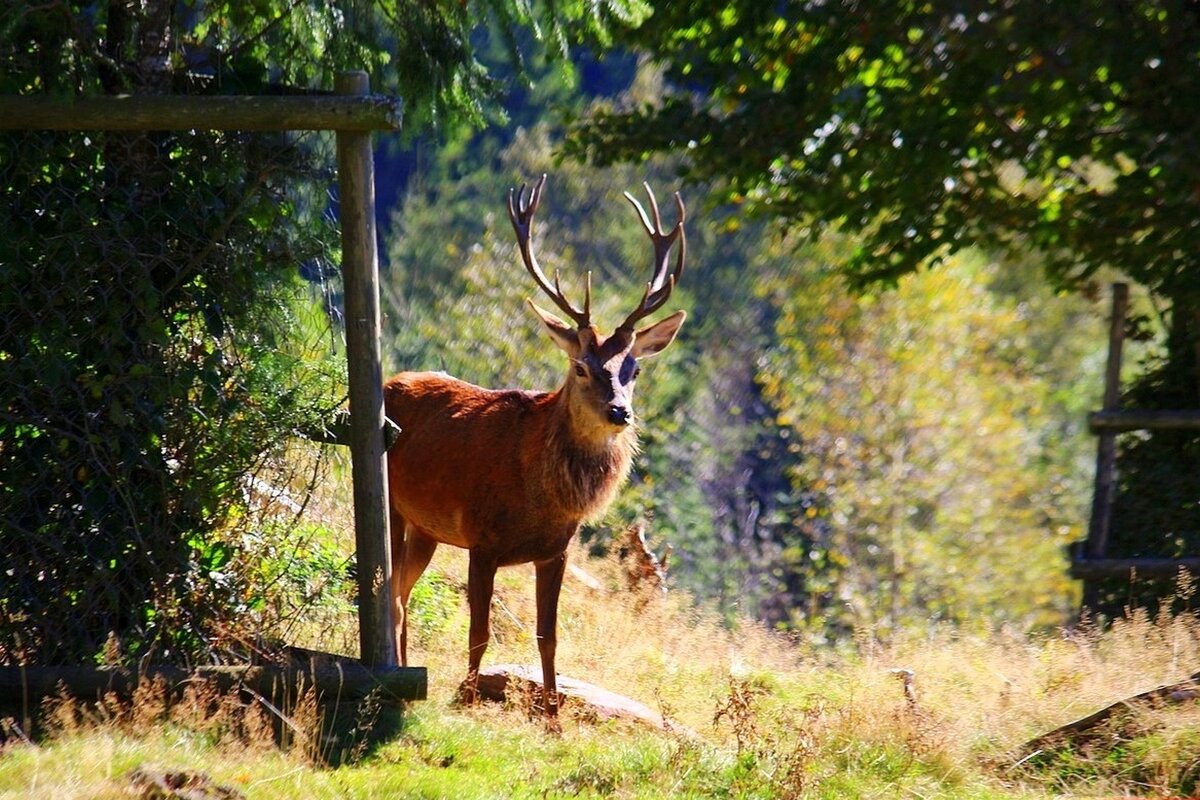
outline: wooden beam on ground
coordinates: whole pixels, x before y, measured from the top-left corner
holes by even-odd
[[[633,699],[619,695],[595,685],[560,674],[557,680],[560,707],[571,708],[575,718],[599,721],[624,720],[641,724],[698,739],[697,734],[667,718],[663,711],[653,709]],[[505,703],[515,698],[526,698],[540,706],[544,683],[540,666],[506,664],[483,668],[478,672],[477,689],[482,699]]]
[[[400,130],[402,116],[399,99],[365,94],[360,95],[290,96],[119,95],[115,96],[60,97],[41,95],[0,96],[0,130],[116,131],[198,130],[284,131],[289,130],[338,130],[347,131]]]
[[[1140,430],[1200,430],[1200,410],[1148,410],[1121,409],[1095,412],[1088,416],[1089,429],[1094,433],[1116,433]]]
[[[1027,742],[1020,751],[1028,756],[1036,754],[1048,747],[1058,746],[1074,737],[1092,730],[1118,713],[1136,706],[1156,701],[1164,701],[1168,703],[1179,703],[1196,700],[1200,695],[1200,673],[1196,673],[1186,680],[1178,683],[1161,686],[1125,699],[1120,700],[1088,715],[1068,723]]]
[[[26,702],[39,703],[42,698],[55,695],[64,687],[72,697],[82,700],[93,700],[110,693],[127,699],[142,680],[162,681],[172,690],[197,681],[209,681],[223,692],[247,689],[269,698],[276,697],[285,692],[294,694],[298,687],[313,687],[322,701],[361,699],[377,689],[385,699],[400,701],[424,700],[427,696],[427,671],[419,667],[374,669],[352,662],[326,665],[309,668],[263,665],[241,666],[203,666],[192,669],[170,666],[151,666],[141,671],[116,668],[69,666],[0,666],[0,705]]]

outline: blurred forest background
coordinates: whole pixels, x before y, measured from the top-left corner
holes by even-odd
[[[522,302],[537,292],[521,268],[503,203],[507,188],[549,172],[539,232],[539,255],[547,269],[561,269],[567,290],[580,291],[585,271],[592,271],[601,327],[615,325],[650,273],[650,254],[634,214],[619,194],[648,180],[671,215],[665,195],[678,187],[688,203],[688,270],[670,304],[690,311],[677,345],[645,370],[638,397],[643,447],[632,481],[605,523],[583,535],[600,552],[628,525],[645,522],[654,548],[672,547],[671,574],[678,584],[730,615],[745,614],[822,641],[860,628],[879,632],[948,621],[974,627],[1011,623],[1023,628],[1059,625],[1076,609],[1077,593],[1066,573],[1066,544],[1080,537],[1090,495],[1094,445],[1083,418],[1099,401],[1106,332],[1100,286],[1088,295],[1059,293],[1043,279],[1039,257],[969,248],[935,269],[866,288],[852,287],[843,274],[858,244],[853,234],[831,231],[810,242],[713,198],[708,184],[680,184],[678,159],[669,154],[635,165],[590,166],[562,156],[566,120],[585,118],[593,108],[634,108],[657,102],[664,92],[664,71],[643,57],[620,52],[548,68],[535,93],[516,93],[505,106],[508,123],[417,143],[397,154],[381,153],[380,195],[397,192],[384,227],[385,354],[394,369],[439,369],[486,386],[554,389],[565,367]]]
[[[639,297],[651,255],[622,193],[648,180],[663,201],[678,188],[688,204],[689,267],[670,305],[690,312],[679,342],[646,369],[639,390],[643,451],[616,508],[583,538],[600,552],[627,526],[643,521],[654,548],[672,547],[672,580],[727,616],[747,615],[820,644],[862,630],[878,636],[940,624],[1037,630],[1065,623],[1079,607],[1065,548],[1083,537],[1095,453],[1084,415],[1099,405],[1110,279],[1135,283],[1128,399],[1142,408],[1196,408],[1200,354],[1199,248],[1200,11],[1188,0],[1052,3],[701,2],[653,9],[643,2],[214,2],[15,3],[0,11],[0,92],[49,95],[273,93],[327,89],[338,69],[367,68],[375,90],[405,99],[405,134],[378,138],[377,196],[382,238],[386,369],[442,369],[479,385],[554,389],[565,367],[522,304],[534,291],[518,261],[503,205],[508,188],[550,173],[537,233],[540,258],[575,292],[591,270],[602,328]],[[278,630],[300,604],[343,591],[344,550],[302,514],[264,522],[253,493],[265,483],[305,500],[326,474],[299,457],[294,432],[324,418],[345,398],[339,379],[337,253],[328,141],[316,136],[268,137],[200,132],[128,135],[15,133],[0,138],[4,233],[0,251],[0,542],[20,586],[0,603],[0,662],[73,658],[210,658],[251,628]],[[1196,435],[1125,436],[1113,555],[1184,555],[1200,546]],[[1160,593],[1114,581],[1102,596],[1107,614]],[[38,621],[80,619],[88,634],[72,643]]]

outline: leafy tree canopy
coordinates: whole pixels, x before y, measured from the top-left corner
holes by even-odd
[[[1200,5],[1190,0],[1089,0],[1081,3],[924,0],[889,3],[716,1],[701,4],[663,5],[629,40],[665,62],[678,90],[659,104],[603,113],[577,128],[569,149],[603,163],[668,150],[687,154],[687,173],[696,180],[720,182],[726,198],[816,234],[835,226],[865,234],[846,271],[859,282],[894,278],[971,243],[1034,245],[1049,255],[1052,275],[1060,284],[1073,284],[1105,265],[1115,265],[1160,294],[1177,299],[1200,293],[1192,255],[1200,249],[1197,205],[1200,165],[1193,152],[1200,133]]]
[[[575,45],[608,43],[610,28],[640,23],[649,9],[642,0],[612,0],[600,4],[573,0],[535,4],[502,0],[438,0],[419,2],[253,0],[125,2],[75,2],[17,3],[0,12],[0,92],[117,93],[145,86],[148,71],[164,76],[157,88],[168,91],[261,92],[270,87],[330,88],[335,70],[358,67],[370,71],[376,91],[399,94],[405,101],[409,129],[464,119],[480,124],[487,110],[495,111],[502,86],[478,57],[477,34],[484,22],[504,41],[504,49],[521,76],[530,51],[561,58]]]

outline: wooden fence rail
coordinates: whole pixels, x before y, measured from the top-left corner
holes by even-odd
[[[388,698],[398,700],[424,700],[427,690],[426,670],[422,669],[387,671],[373,670],[359,663],[346,662],[312,667],[280,667],[269,665],[199,666],[191,669],[162,665],[148,667],[140,671],[90,666],[0,667],[0,698],[39,698],[52,696],[64,689],[74,698],[85,701],[95,701],[111,694],[127,701],[140,683],[147,681],[161,681],[167,690],[173,691],[198,681],[208,682],[223,692],[245,688],[269,699],[307,687],[313,688],[321,699],[360,700],[372,692],[379,692]]]
[[[401,116],[399,102],[394,98],[369,95],[348,87],[345,93],[320,96],[162,96],[128,95],[101,97],[0,96],[0,130],[50,130],[71,131],[240,130],[248,131],[327,130],[358,132],[399,129]],[[365,82],[366,73],[355,73]]]
[[[1070,573],[1072,577],[1085,580],[1083,606],[1085,610],[1097,608],[1098,587],[1095,581],[1099,578],[1136,575],[1148,577],[1170,577],[1183,568],[1200,575],[1200,556],[1180,558],[1151,557],[1113,558],[1108,555],[1116,470],[1116,434],[1141,430],[1200,430],[1200,410],[1148,410],[1120,408],[1120,374],[1129,292],[1127,284],[1114,283],[1102,410],[1088,415],[1089,429],[1098,436],[1096,467],[1093,500],[1086,541],[1072,547]]]
[[[1089,427],[1093,433],[1116,433],[1140,430],[1200,430],[1200,410],[1119,410],[1096,411],[1088,416]]]

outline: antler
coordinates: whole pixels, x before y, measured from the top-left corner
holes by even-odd
[[[618,328],[632,331],[637,322],[660,308],[670,296],[677,281],[684,271],[686,255],[686,237],[684,232],[685,208],[679,193],[673,193],[679,213],[679,219],[675,227],[669,232],[664,231],[655,197],[648,183],[642,183],[647,193],[653,215],[653,225],[640,203],[628,192],[624,193],[625,198],[633,205],[652,242],[654,250],[654,271],[651,281],[647,283],[642,299],[638,306]],[[668,265],[670,252],[677,239],[680,244],[675,269],[668,275]]]
[[[587,272],[584,306],[582,310],[576,309],[565,297],[560,286],[559,275],[556,271],[552,288],[539,266],[532,249],[531,239],[533,219],[541,199],[541,193],[547,177],[544,173],[526,197],[526,184],[522,184],[519,190],[510,189],[508,195],[508,211],[525,266],[538,285],[554,302],[558,307],[574,321],[581,330],[590,326],[591,273]]]

